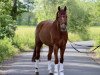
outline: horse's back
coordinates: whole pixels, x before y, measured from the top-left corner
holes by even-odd
[[[52,25],[53,21],[47,20],[45,21],[43,21],[38,24],[36,28],[36,31],[40,31],[39,32],[43,29],[44,30],[50,29]]]
[[[52,21],[46,20],[48,21],[43,21],[38,24],[36,30],[36,37],[37,35],[36,39],[47,45],[51,45],[51,38],[50,33],[53,23],[53,21]]]

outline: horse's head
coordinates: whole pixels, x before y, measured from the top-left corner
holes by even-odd
[[[58,23],[60,26],[61,31],[66,31],[67,21],[67,12],[66,14],[67,7],[65,5],[64,9],[61,9],[59,5],[57,14],[56,17],[56,21],[57,19]]]

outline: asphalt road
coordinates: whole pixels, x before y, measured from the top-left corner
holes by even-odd
[[[71,44],[67,44],[67,46],[65,54],[64,69],[65,69],[64,71],[65,75],[100,75],[100,65],[93,61],[87,54],[81,53],[76,52],[70,45]],[[31,62],[32,52],[27,52],[23,53],[19,55],[8,61],[7,61],[0,65],[0,75],[35,75],[34,68],[34,63]],[[41,55],[41,60],[39,66],[40,68],[39,69],[40,75],[48,75],[47,64],[47,52],[48,48],[46,47],[45,46],[42,50]],[[90,41],[84,42],[84,41],[82,42],[75,42],[78,44],[86,45],[90,46],[94,43]],[[85,48],[76,46],[75,47],[81,51],[87,51],[85,50],[89,48],[85,47],[83,47]],[[54,58],[51,60],[54,61]]]

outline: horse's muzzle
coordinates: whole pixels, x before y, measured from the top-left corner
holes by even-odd
[[[62,32],[67,31],[66,25],[64,24],[60,25],[60,27]]]

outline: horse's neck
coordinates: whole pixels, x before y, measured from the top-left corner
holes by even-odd
[[[54,25],[53,25],[55,29],[55,31],[60,32],[60,29],[59,24],[57,20],[55,20],[54,23]]]

